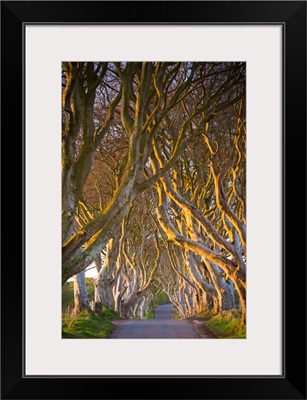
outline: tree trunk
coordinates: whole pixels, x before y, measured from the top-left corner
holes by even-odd
[[[114,308],[114,302],[112,292],[112,286],[116,277],[116,261],[118,254],[118,239],[112,239],[108,242],[107,249],[105,259],[103,265],[101,265],[101,260],[100,262],[96,261],[99,265],[99,270],[96,268],[98,272],[96,279],[95,286],[95,309],[99,309],[102,310],[102,307]]]
[[[90,309],[89,299],[88,296],[86,284],[85,272],[83,271],[73,277],[74,281],[74,314],[76,315],[85,309]]]

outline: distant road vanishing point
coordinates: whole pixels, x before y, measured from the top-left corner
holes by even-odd
[[[130,320],[114,321],[116,327],[111,336],[111,338],[124,339],[159,339],[181,339],[210,338],[205,333],[201,334],[194,324],[185,320],[173,320],[174,314],[172,307],[172,304],[168,303],[157,307],[155,314],[155,318],[150,320]]]

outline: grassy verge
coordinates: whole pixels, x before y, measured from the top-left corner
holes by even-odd
[[[155,312],[156,306],[152,306],[148,311],[145,316],[145,319],[154,319],[155,315]]]
[[[246,326],[241,323],[241,315],[239,312],[232,310],[224,311],[223,310],[222,314],[213,316],[208,320],[204,322],[204,326],[218,338],[246,338]]]
[[[108,338],[110,334],[114,327],[114,324],[110,321],[113,319],[118,318],[118,314],[114,311],[109,309],[104,309],[103,316],[100,316],[92,311],[88,310],[83,311],[75,317],[63,321],[62,328],[62,338]]]

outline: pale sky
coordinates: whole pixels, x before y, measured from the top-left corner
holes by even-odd
[[[87,268],[91,268],[89,270],[85,272],[85,276],[91,278],[96,278],[97,274],[96,267],[95,269],[94,264],[93,264]],[[73,281],[73,278],[69,278],[68,281]],[[93,268],[90,267],[92,266]]]

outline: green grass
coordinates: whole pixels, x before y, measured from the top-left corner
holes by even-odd
[[[212,316],[212,312],[211,314],[210,310],[203,310],[203,311],[196,314],[195,316],[196,318],[200,318],[206,320],[210,319]]]
[[[224,311],[220,314],[214,316],[204,323],[204,326],[212,332],[216,337],[221,338],[246,338],[246,326],[241,323],[241,315],[238,311],[232,310],[227,310],[229,311]]]
[[[119,317],[117,313],[113,310],[108,309],[104,308],[103,316],[100,316],[92,311],[88,310],[83,311],[75,317],[63,321],[62,328],[62,338],[107,338],[110,334],[114,327],[114,324],[112,324],[111,320]]]
[[[156,306],[152,306],[148,311],[145,316],[145,319],[154,319],[155,315],[155,312]]]
[[[119,313],[112,309],[110,308],[104,307],[102,308],[103,312],[103,317],[110,320],[113,319],[120,319],[120,317]]]

